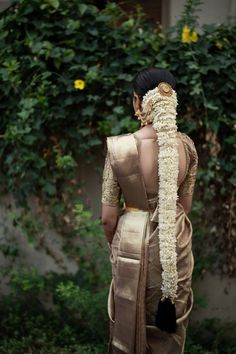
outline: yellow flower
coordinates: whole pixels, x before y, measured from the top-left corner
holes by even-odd
[[[186,43],[197,42],[198,38],[198,35],[196,31],[192,31],[192,33],[190,27],[186,26],[188,25],[185,25],[182,30],[182,43]]]
[[[196,32],[194,30],[191,35],[191,41],[193,42],[197,42],[198,38],[198,36]]]
[[[83,90],[85,87],[85,81],[81,79],[78,79],[74,81],[74,88],[76,89]]]
[[[190,29],[186,24],[183,28],[182,33],[182,43],[189,43],[191,42],[190,35]]]
[[[223,48],[223,44],[219,41],[215,41],[217,42],[215,44],[218,49],[222,49]]]

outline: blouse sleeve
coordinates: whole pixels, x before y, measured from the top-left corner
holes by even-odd
[[[198,164],[198,156],[194,143],[191,138],[184,134],[184,138],[183,140],[185,148],[187,160],[187,164],[188,168],[185,178],[181,184],[179,188],[179,196],[185,197],[183,196],[193,195],[197,172]]]
[[[101,202],[104,204],[111,206],[118,206],[119,204],[121,193],[121,189],[117,179],[115,176],[111,166],[109,155],[107,151],[105,162],[103,173],[102,191],[102,195]]]

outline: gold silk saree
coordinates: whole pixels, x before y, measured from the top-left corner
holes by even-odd
[[[191,286],[194,261],[192,251],[192,225],[181,204],[177,201],[176,225],[178,286],[176,305],[177,327],[176,333],[171,334],[161,330],[155,326],[155,314],[161,294],[162,271],[159,258],[158,230],[157,195],[150,198],[146,191],[144,181],[140,169],[137,142],[132,133],[107,138],[107,154],[103,174],[102,197],[102,203],[113,206],[117,206],[122,192],[124,197],[125,203],[119,218],[111,246],[110,259],[112,270],[112,278],[109,291],[108,302],[108,312],[110,328],[110,335],[108,349],[108,354],[120,354],[124,353],[131,354],[184,354],[184,347],[189,317],[193,304],[193,294]],[[187,167],[184,180],[179,187],[178,194],[182,196],[189,195],[193,193],[197,167],[197,153],[193,142],[187,135],[177,132],[184,144],[187,163]]]

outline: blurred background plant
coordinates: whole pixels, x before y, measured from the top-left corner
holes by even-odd
[[[53,227],[63,236],[62,251],[79,265],[77,275],[48,273],[42,276],[36,269],[24,267],[13,270],[5,269],[1,272],[10,274],[11,296],[2,297],[0,352],[15,353],[30,351],[36,353],[104,353],[107,330],[106,300],[110,278],[110,268],[106,246],[100,223],[83,204],[77,179],[78,159],[83,153],[94,162],[96,158],[96,147],[103,146],[105,136],[131,132],[138,128],[138,122],[132,118],[132,79],[140,69],[150,66],[167,68],[176,76],[179,101],[178,117],[180,130],[190,135],[195,142],[199,155],[199,168],[195,200],[191,216],[194,228],[195,280],[208,269],[220,273],[235,275],[236,266],[235,191],[236,104],[234,98],[234,91],[236,79],[236,25],[212,24],[199,28],[196,14],[201,4],[198,0],[187,0],[180,20],[175,26],[164,32],[158,24],[151,26],[140,8],[132,15],[127,15],[115,2],[108,2],[104,10],[99,10],[92,1],[32,0],[18,0],[2,13],[0,19],[0,82],[1,108],[0,137],[1,171],[1,194],[12,193],[20,212],[11,214],[12,223],[21,230],[30,244],[36,247],[43,246],[38,236],[45,225]],[[224,340],[196,343],[194,329],[187,344],[187,353],[235,353],[235,344],[232,337],[226,349]],[[11,258],[13,264],[17,258],[17,250],[2,243],[0,251],[6,256]],[[32,195],[36,195],[40,208],[36,214],[28,202]],[[223,337],[222,331],[216,325],[217,338]],[[45,310],[45,296],[51,305]],[[199,304],[205,303],[203,299],[199,299]]]

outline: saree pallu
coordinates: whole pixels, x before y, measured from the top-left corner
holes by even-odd
[[[135,162],[137,158],[137,150],[131,136],[127,134],[121,141],[126,139],[126,145],[120,145],[118,141],[113,141],[113,145],[109,147],[115,168],[123,164],[124,158],[120,159],[121,147],[129,145],[129,163],[125,165],[121,178],[126,207],[122,211],[118,221],[111,247],[110,259],[112,267],[112,280],[110,286],[108,300],[108,310],[110,330],[110,336],[108,348],[108,354],[183,354],[189,317],[193,304],[193,293],[191,287],[192,274],[194,263],[192,251],[192,226],[181,204],[177,202],[176,226],[177,254],[178,286],[176,303],[177,331],[172,335],[155,327],[155,315],[161,294],[162,272],[159,257],[158,224],[156,209],[154,211],[155,198],[151,200],[146,197],[143,180],[139,173],[138,166]],[[132,203],[129,203],[130,193],[129,184],[136,192],[133,196]],[[141,197],[145,198],[135,200]]]

